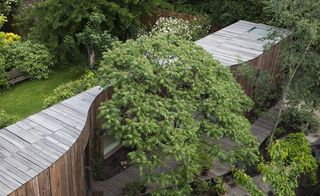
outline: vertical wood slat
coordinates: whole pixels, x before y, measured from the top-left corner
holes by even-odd
[[[13,192],[8,195],[11,196],[85,196],[85,189],[84,191],[85,184],[84,173],[85,169],[83,164],[84,162],[84,151],[88,143],[90,135],[90,132],[92,132],[94,127],[101,127],[100,122],[97,118],[98,108],[101,102],[107,99],[107,91],[103,91],[96,97],[91,106],[88,112],[87,120],[82,132],[77,140],[64,155],[63,155],[48,168],[43,171],[35,177],[29,181]]]

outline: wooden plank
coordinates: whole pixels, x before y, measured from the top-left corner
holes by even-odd
[[[26,149],[33,152],[34,153],[35,153],[41,157],[52,163],[59,157],[51,153],[50,154],[43,150],[40,150],[33,145],[26,148]]]
[[[63,153],[56,149],[50,145],[49,141],[45,140],[46,141],[42,141],[37,143],[33,145],[32,146],[37,149],[40,150],[42,150],[44,153],[49,154],[56,159],[58,159]]]
[[[77,134],[77,138],[81,131],[82,131],[83,127],[80,129],[78,129],[66,123],[54,118],[54,117],[48,115],[44,113],[40,112],[39,115],[40,116],[45,119],[46,119],[46,121],[51,123],[51,125],[55,125],[57,129],[53,132],[57,132],[57,131],[66,129],[71,131]]]
[[[53,162],[49,161],[42,157],[38,154],[28,149],[24,149],[20,151],[17,153],[24,157],[35,163],[39,163],[37,164],[40,165],[45,166],[42,168],[45,168],[51,165],[52,163]]]
[[[43,168],[37,164],[36,164],[22,156],[18,154],[14,154],[12,157],[20,162],[29,168],[30,168],[35,171],[39,173],[40,172],[44,169],[45,168]]]
[[[6,140],[13,144],[19,148],[22,149],[27,146],[31,144],[21,138],[5,129],[1,129],[0,132],[0,137],[1,137]]]
[[[55,134],[50,135],[50,137],[58,141],[59,141],[67,146],[71,147],[74,143],[70,141],[69,140],[64,138],[65,137],[62,137],[57,134],[58,132]]]
[[[49,169],[48,169],[43,172],[37,177],[38,181],[39,193],[40,196],[49,196],[53,195],[51,193],[50,174]]]
[[[13,189],[9,187],[9,186],[4,183],[0,181],[0,195],[3,196],[1,195],[6,196],[9,194],[13,191]]]
[[[25,185],[26,189],[26,195],[29,196],[29,195],[32,196],[40,196],[39,187],[38,181],[37,178],[34,178]]]
[[[78,113],[72,112],[74,113],[63,111],[61,109],[53,107],[51,107],[50,110],[51,110],[58,114],[63,115],[63,116],[79,123],[84,125],[87,118],[87,116],[83,115],[83,117],[79,117]]]
[[[6,156],[8,156],[12,154],[13,153],[17,152],[20,149],[15,145],[13,144],[1,137],[0,138],[0,152],[2,153]]]
[[[72,116],[80,119],[81,120],[85,120],[87,117],[87,115],[83,113],[78,111],[75,109],[59,103],[60,104],[53,105],[55,106],[50,107],[51,109],[58,110],[62,112]]]
[[[38,136],[33,134],[28,131],[23,129],[15,124],[14,124],[12,125],[11,125],[7,127],[6,126],[6,131],[7,130],[13,134],[14,134],[19,137],[31,144],[36,142],[37,141],[41,139],[42,138]]]
[[[10,188],[13,190],[14,190],[20,187],[21,185],[21,183],[20,183],[11,177],[7,175],[7,174],[0,170],[0,182],[4,183],[5,184]]]
[[[45,139],[50,142],[52,143],[50,144],[49,145],[64,154],[68,149],[69,151],[69,147],[71,146],[68,146],[59,141],[55,139],[50,136],[47,136]]]
[[[44,110],[40,113],[43,113],[50,117],[62,122],[66,124],[79,130],[82,130],[85,124],[85,122],[79,122],[78,120],[74,119],[71,118],[64,114],[54,111],[49,108],[49,109]]]
[[[58,124],[53,122],[46,118],[42,116],[38,113],[38,114],[33,115],[27,118],[29,120],[50,130],[53,132],[55,132],[60,129],[63,128],[62,126]]]
[[[17,175],[21,178],[26,181],[30,180],[31,176],[30,176],[23,171],[20,170],[16,167],[15,167],[3,160],[0,160],[0,163],[2,167],[11,172]]]
[[[0,170],[5,176],[9,176],[10,177],[19,183],[19,185],[21,185],[28,181],[29,179],[30,178],[25,179],[23,178],[19,175],[18,175],[14,172],[12,172],[6,168],[4,167],[6,166],[0,165]]]

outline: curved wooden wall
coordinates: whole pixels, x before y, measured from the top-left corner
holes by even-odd
[[[280,81],[282,76],[280,67],[277,63],[279,52],[281,45],[282,42],[279,43],[273,46],[268,50],[263,53],[257,57],[253,59],[246,62],[244,62],[250,65],[255,69],[262,70],[268,70],[271,75],[272,75],[272,80],[274,80],[269,82],[274,82],[276,83]],[[237,73],[237,68],[243,64],[236,64],[231,66],[230,67],[237,81],[242,87],[246,94],[250,96],[252,93],[252,86],[249,81],[247,81],[243,78],[238,76]]]
[[[13,196],[82,196],[86,195],[85,191],[84,166],[84,152],[87,145],[90,145],[89,138],[94,128],[99,128],[101,124],[97,118],[98,107],[101,102],[107,99],[108,93],[96,87],[80,94],[43,111],[42,112],[49,114],[50,111],[57,111],[58,105],[60,108],[65,107],[66,115],[60,115],[60,117],[56,117],[56,120],[61,120],[61,125],[68,121],[69,125],[71,124],[71,119],[75,119],[78,114],[80,120],[82,115],[84,117],[85,109],[87,111],[84,124],[78,137],[68,150],[48,167],[15,190],[8,195]],[[37,123],[46,128],[47,125],[44,120],[42,125],[41,122],[37,122]],[[43,149],[44,152],[49,149]]]

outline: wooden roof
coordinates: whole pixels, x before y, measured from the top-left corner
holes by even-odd
[[[278,43],[281,39],[279,38],[274,41],[266,40],[262,40],[262,38],[265,38],[268,34],[274,30],[285,32],[285,30],[273,27],[263,24],[259,24],[241,20],[220,30],[201,39],[195,42],[201,46],[207,51],[212,54],[212,56],[226,66],[230,66],[235,65],[240,63],[238,62],[245,62],[255,58],[262,54],[264,50],[264,46],[269,43],[270,44],[274,44]]]
[[[49,167],[63,155],[77,140],[82,131],[87,120],[88,111],[95,98],[101,91],[100,87],[95,87],[53,106],[5,128],[0,130],[0,195],[7,195],[18,188]]]

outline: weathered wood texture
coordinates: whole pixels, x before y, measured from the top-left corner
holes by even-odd
[[[241,20],[233,24],[203,38],[195,42],[202,47],[224,66],[230,67],[236,77],[237,81],[241,84],[245,92],[249,95],[251,95],[252,88],[248,82],[236,74],[236,69],[243,63],[251,64],[256,69],[265,70],[269,70],[273,76],[275,82],[281,78],[280,70],[276,63],[282,38],[278,38],[273,40],[264,39],[269,33],[275,30],[283,33],[285,38],[288,34],[288,32],[282,29],[277,28],[262,24],[259,24]],[[264,47],[268,45],[272,46],[267,50]]]
[[[90,133],[94,128],[98,128],[101,124],[97,118],[97,110],[101,102],[105,100],[107,96],[107,92],[103,91],[98,87],[96,87],[73,97],[31,116],[24,120],[0,130],[0,195],[21,196],[81,196],[85,195],[84,158],[85,149],[88,144]],[[90,164],[86,166],[90,167]],[[90,177],[88,182],[90,183]]]

